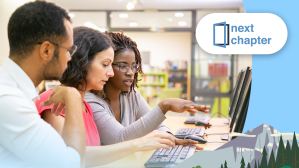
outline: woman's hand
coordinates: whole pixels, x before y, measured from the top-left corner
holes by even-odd
[[[191,146],[195,146],[197,150],[202,150],[205,148],[197,146],[198,145],[195,145],[199,143],[196,141],[194,141],[190,139],[177,139],[176,137],[175,142],[176,145],[181,145],[186,146],[187,145]]]
[[[175,98],[169,98],[164,100],[158,104],[161,110],[165,115],[166,113],[166,112],[170,110],[171,111],[181,113],[185,111],[187,111],[191,113],[195,113],[198,111],[205,112],[203,113],[208,113],[210,109],[210,106],[200,105],[193,103],[192,101]]]
[[[51,110],[51,112],[55,113],[56,116],[58,116],[66,105],[69,104],[74,103],[78,103],[83,104],[79,102],[81,101],[81,96],[77,89],[71,87],[61,86],[55,86],[51,92],[48,100],[40,103],[40,106],[49,106],[52,104],[54,104]],[[64,114],[64,111],[63,112]]]
[[[175,137],[172,135],[166,132],[158,131],[156,130],[140,138],[136,139],[134,143],[135,147],[137,147],[138,151],[144,151],[151,150],[155,149],[162,148],[169,150],[170,149],[169,146],[173,146],[171,147],[175,148]]]

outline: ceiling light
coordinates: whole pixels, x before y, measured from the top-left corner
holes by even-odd
[[[169,22],[173,21],[173,19],[171,18],[166,18],[165,20]]]
[[[129,26],[135,26],[139,25],[135,22],[131,22],[130,24],[129,22]]]
[[[110,14],[109,17],[113,17],[113,14]]]
[[[175,13],[175,16],[178,17],[183,17],[185,15],[182,13]]]
[[[184,21],[180,21],[179,23],[178,21],[178,25],[182,26],[186,26],[188,24]]]
[[[72,13],[67,14],[72,18],[76,16],[74,15],[76,14]]]
[[[90,22],[86,22],[85,21],[84,26],[95,29],[95,30],[99,30],[101,32],[105,32],[105,29],[100,28],[94,24]]]
[[[129,2],[126,7],[127,7],[128,10],[130,10],[134,8],[134,4],[131,2]]]
[[[128,14],[119,14],[119,17],[122,18],[127,18],[128,16]]]

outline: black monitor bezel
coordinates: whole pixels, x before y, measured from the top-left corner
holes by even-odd
[[[230,105],[229,108],[229,115],[231,118],[232,109],[234,108],[232,108],[236,103],[235,104],[236,100],[236,90],[240,88],[240,76],[243,75],[244,71],[242,69],[241,71],[238,75],[235,87],[234,87],[232,100]]]
[[[235,132],[242,133],[243,131],[243,130],[245,123],[246,119],[249,106],[250,99],[251,89],[252,83],[252,79],[251,81],[248,92],[249,92],[248,95],[247,95],[245,100],[246,104],[243,110],[244,110],[244,113],[242,119],[240,120],[240,124],[237,123],[236,128],[238,128],[238,130],[233,131]]]
[[[236,97],[236,102],[235,106],[232,110],[232,113],[230,117],[231,117],[230,126],[230,133],[231,131],[231,130],[235,121],[235,118],[237,114],[236,112],[239,110],[235,110],[239,108],[239,102],[240,104],[239,100],[240,100],[239,98],[244,91],[244,89],[242,93],[242,91],[244,82],[246,83],[246,82],[248,75],[248,74],[250,67],[246,67],[248,68],[244,71],[242,78],[240,80],[240,87],[237,93],[234,94],[238,97]]]
[[[247,102],[245,102],[246,98],[247,98],[249,102],[248,96],[249,92],[249,88],[251,85],[252,73],[251,69],[248,68],[245,78],[243,82],[242,88],[240,94],[237,105],[234,117],[233,117],[230,128],[230,133],[237,131],[238,133],[239,129],[240,123],[244,115],[245,110],[246,111],[245,107]],[[241,114],[241,118],[240,116]]]

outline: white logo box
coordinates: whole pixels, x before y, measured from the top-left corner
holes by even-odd
[[[286,42],[288,34],[286,26],[284,22],[281,18],[274,14],[268,13],[214,13],[208,15],[201,19],[197,26],[196,31],[196,35],[197,41],[201,48],[207,52],[213,54],[272,54],[278,51],[283,47]],[[215,30],[215,38],[217,43],[224,41],[224,37],[221,37],[225,34],[230,39],[226,39],[228,45],[222,47],[214,45],[214,28]],[[229,25],[229,31],[225,33],[221,32],[225,28],[222,26],[216,26],[216,30],[214,24],[220,23],[224,22]],[[238,37],[243,39],[243,43],[238,44]],[[234,45],[231,40],[234,38],[233,42],[237,44]],[[232,33],[232,27],[235,26],[233,30],[235,30]],[[250,44],[245,44],[245,40],[248,43]],[[238,31],[236,33],[236,27]],[[252,44],[255,42],[257,44]]]

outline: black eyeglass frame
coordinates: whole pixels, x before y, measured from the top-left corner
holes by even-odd
[[[126,67],[126,71],[123,73],[127,73],[129,69],[131,69],[133,73],[137,73],[138,73],[140,66],[139,64],[134,64],[136,65],[128,66]],[[120,71],[122,72],[124,72],[120,70],[120,67],[121,63],[115,63],[117,64],[113,63],[111,64],[113,65],[117,65]],[[133,71],[132,67],[137,65],[138,66],[136,70],[136,72]],[[128,64],[123,64],[126,65]]]
[[[49,41],[50,43],[55,45],[59,47],[61,47],[67,49],[70,54],[70,57],[72,57],[76,51],[77,50],[77,46],[75,45],[71,46],[73,47],[70,49],[59,44],[55,43]],[[40,43],[36,43],[38,44],[42,44],[42,42],[38,42]],[[74,49],[71,49],[73,48],[74,46]]]

